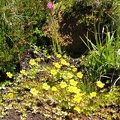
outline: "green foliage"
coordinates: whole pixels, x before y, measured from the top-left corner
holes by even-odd
[[[89,86],[91,82],[94,82],[100,80],[104,78],[107,79],[111,79],[110,84],[114,84],[112,83],[116,81],[115,80],[114,78],[109,78],[110,76],[107,76],[107,74],[111,69],[115,69],[109,74],[111,74],[111,77],[115,75],[114,71],[117,71],[116,77],[117,76],[120,74],[120,66],[119,57],[120,59],[119,52],[119,48],[120,44],[118,38],[114,38],[114,33],[109,34],[111,33],[108,31],[106,32],[106,36],[104,40],[104,42],[95,31],[96,44],[94,44],[87,38],[88,43],[85,43],[89,50],[89,52],[87,56],[83,59],[86,67],[87,74],[89,79],[86,80],[88,85]],[[105,80],[104,82],[106,82]]]
[[[23,1],[19,0],[16,1],[12,0],[7,0],[3,1],[0,1],[0,70],[5,72],[8,71],[14,72],[16,68],[17,63],[19,63],[19,62],[22,57],[23,53],[26,49],[30,48],[30,45],[34,43],[35,45],[38,40],[38,42],[43,38],[42,31],[38,37],[36,34],[36,27],[40,29],[42,25],[46,20],[46,7],[44,1],[38,1],[30,0],[32,1],[27,0]],[[32,9],[31,7],[32,5]]]
[[[28,110],[30,110],[34,113],[38,113],[39,109],[38,101],[41,101],[46,104],[47,103],[51,104],[52,103],[57,106],[49,110],[45,105],[44,110],[45,114],[44,115],[46,118],[52,115],[47,115],[48,110],[53,116],[53,113],[59,116],[61,120],[66,114],[75,113],[85,114],[87,116],[98,115],[107,119],[112,119],[118,117],[116,111],[112,107],[109,111],[105,108],[111,106],[109,105],[118,106],[120,103],[120,97],[119,95],[120,87],[115,83],[119,81],[120,77],[118,77],[120,73],[120,41],[119,43],[120,37],[119,32],[120,28],[118,27],[120,23],[118,22],[120,13],[119,3],[118,0],[113,1],[113,0],[108,1],[104,0],[99,2],[88,0],[87,1],[81,0],[64,0],[61,2],[59,1],[55,3],[55,11],[50,11],[46,10],[46,4],[48,0],[44,1],[38,0],[27,0],[23,1],[19,0],[16,1],[12,0],[5,0],[0,2],[0,67],[0,71],[6,72],[8,78],[12,78],[16,81],[10,87],[8,86],[12,84],[9,80],[4,83],[1,83],[0,87],[3,91],[0,91],[0,114],[1,112],[0,118],[7,114],[9,110],[13,108],[21,112],[21,118],[25,119]],[[89,51],[87,56],[84,56],[80,61],[83,66],[82,72],[71,63],[71,58],[65,55],[56,54],[53,56],[48,55],[48,49],[46,48],[42,50],[43,47],[37,47],[35,42],[43,42],[42,38],[47,36],[41,31],[42,24],[48,20],[50,29],[53,47],[53,51],[61,53],[59,41],[59,37],[57,20],[61,11],[68,14],[68,18],[74,17],[77,21],[78,24],[82,23],[88,28],[92,28],[95,36],[95,45],[86,35],[87,42],[82,39],[88,48]],[[29,48],[32,44],[35,49],[34,53],[38,55],[41,48],[44,57],[29,60],[29,71],[21,70],[17,76],[13,75],[16,68],[16,64],[20,61],[25,50]],[[106,92],[107,90],[104,81],[102,83],[102,78],[110,78],[113,85],[110,86],[111,89],[110,92]],[[117,70],[116,79],[113,78],[114,74],[114,71],[111,72],[112,76],[107,76],[107,72],[111,70],[112,69]],[[46,61],[48,62],[50,59],[51,63],[47,65]],[[78,14],[80,9],[81,16],[75,14]],[[4,90],[8,92],[4,93]],[[62,109],[64,109],[64,113],[63,113]],[[112,113],[115,116],[111,116]]]

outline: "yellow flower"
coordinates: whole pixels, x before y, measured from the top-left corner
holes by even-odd
[[[77,75],[78,78],[82,78],[83,76],[84,75],[80,72],[78,72]]]
[[[82,101],[82,96],[78,94],[74,95],[74,96],[73,100],[78,103],[80,103],[81,99]]]
[[[68,90],[69,92],[79,94],[80,93],[80,89],[75,86],[68,86]]]
[[[53,92],[57,91],[57,89],[54,85],[51,89],[53,90],[51,91],[55,91]]]
[[[12,78],[13,74],[9,72],[6,72],[7,76],[10,78]]]
[[[70,63],[66,61],[66,60],[62,58],[60,61],[62,65],[70,66]]]
[[[70,63],[68,62],[67,61],[65,65],[67,66],[70,66]]]
[[[76,81],[73,79],[70,80],[70,85],[75,86],[77,85],[77,81]]]
[[[70,79],[74,76],[73,75],[72,73],[67,73],[67,78]]]
[[[21,70],[20,72],[21,74],[25,74],[25,70]]]
[[[62,66],[58,63],[53,63],[56,68],[60,69],[61,67]]]
[[[50,89],[50,87],[47,83],[43,83],[43,89],[48,90]]]
[[[40,62],[40,58],[38,58],[34,59],[38,62]]]
[[[8,95],[7,96],[11,99],[15,98],[14,97],[13,93],[8,93]]]
[[[75,87],[74,88],[74,93],[79,94],[80,90],[79,88]]]
[[[29,64],[31,65],[35,65],[36,64],[34,59],[30,59]]]
[[[103,88],[105,84],[100,81],[97,81],[97,85],[99,88]]]
[[[92,97],[95,97],[97,93],[95,92],[94,92],[90,93],[91,98]]]
[[[70,93],[74,93],[74,86],[68,86],[68,90]]]
[[[72,69],[73,72],[77,72],[77,68],[75,67],[73,68]]]
[[[66,65],[66,63],[67,63],[65,59],[62,59],[60,60],[61,64]]]
[[[57,58],[61,58],[61,54],[57,54],[56,56]]]
[[[76,107],[73,109],[79,113],[80,112],[80,108],[76,106]]]
[[[61,88],[65,88],[67,86],[66,82],[63,82],[63,80],[60,84]]]
[[[50,71],[52,75],[56,75],[57,73],[58,72],[54,69],[53,69]]]
[[[37,90],[34,88],[33,87],[30,91],[33,95],[37,95],[38,94],[38,90]]]

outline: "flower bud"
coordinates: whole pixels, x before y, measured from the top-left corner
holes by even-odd
[[[54,6],[52,2],[48,2],[47,4],[47,8],[51,10],[55,9],[54,8]]]

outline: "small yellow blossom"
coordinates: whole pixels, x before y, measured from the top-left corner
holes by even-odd
[[[34,88],[33,87],[30,91],[32,94],[36,96],[38,94],[38,90],[37,90]]]
[[[54,85],[51,89],[53,90],[51,91],[55,91],[53,92],[57,91],[57,89]]]
[[[75,86],[68,86],[68,90],[70,93],[74,93],[78,95],[80,93],[80,89]]]
[[[66,61],[66,60],[62,58],[60,61],[61,64],[63,65],[70,66],[70,63]]]
[[[81,90],[79,88],[75,87],[74,88],[74,93],[79,94]]]
[[[6,72],[7,76],[10,78],[12,78],[13,74],[10,72]]]
[[[61,67],[62,66],[58,63],[53,63],[56,68],[60,69]]]
[[[66,82],[63,82],[63,80],[60,84],[61,88],[63,88],[67,87],[67,86]]]
[[[37,57],[35,60],[38,62],[40,62],[40,58]]]
[[[7,96],[11,99],[15,98],[14,97],[13,93],[8,93],[8,95]]]
[[[43,89],[48,90],[50,89],[50,87],[47,83],[43,83]]]
[[[74,96],[73,100],[78,103],[80,103],[81,99],[82,101],[82,96],[78,94],[74,95]]]
[[[70,63],[68,62],[67,61],[65,65],[67,66],[70,66]]]
[[[73,74],[68,72],[67,75],[68,80],[69,79],[73,78]]]
[[[66,65],[67,61],[66,60],[62,58],[60,61],[62,65]]]
[[[78,82],[73,79],[70,80],[70,85],[75,86],[76,86]]]
[[[49,72],[53,75],[56,75],[57,73],[58,72],[54,69],[53,69]]]
[[[77,72],[77,68],[75,67],[73,68],[72,69],[73,72]]]
[[[30,59],[29,64],[31,65],[35,65],[36,63],[34,59]]]
[[[80,90],[80,89],[75,86],[68,86],[68,90],[70,93],[74,93],[79,94]]]
[[[80,108],[76,106],[76,107],[73,109],[79,113],[80,112]]]
[[[100,81],[97,81],[97,85],[99,88],[103,88],[105,84]]]
[[[25,70],[21,70],[20,72],[21,74],[25,74]]]
[[[96,97],[97,92],[96,94],[96,92],[93,92],[91,93],[90,94],[91,97]]]
[[[70,93],[74,93],[74,86],[68,86],[68,90]]]
[[[61,54],[57,54],[56,56],[57,58],[61,58],[62,57]]]
[[[84,75],[80,72],[78,72],[77,75],[78,78],[82,78],[83,76]]]

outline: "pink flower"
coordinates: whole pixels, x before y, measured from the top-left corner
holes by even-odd
[[[51,10],[55,9],[54,8],[54,6],[52,2],[48,2],[47,4],[47,8]]]

